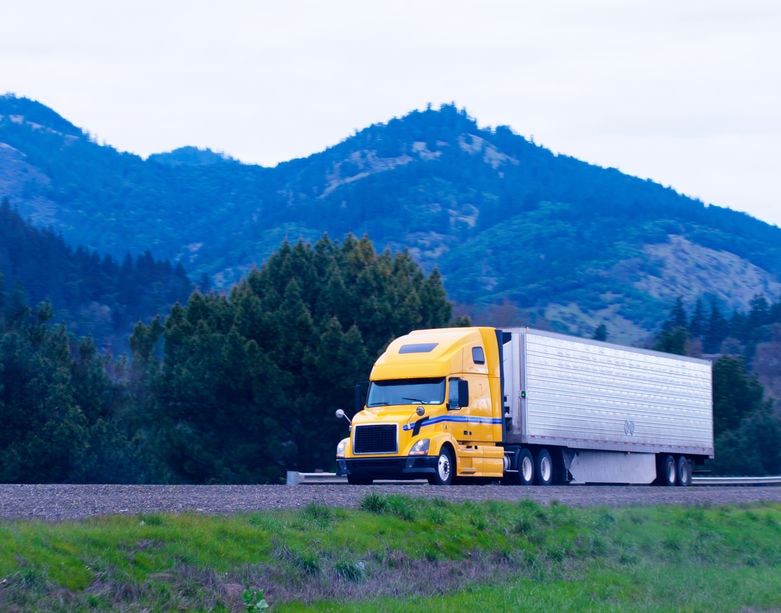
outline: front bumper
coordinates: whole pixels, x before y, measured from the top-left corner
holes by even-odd
[[[340,476],[350,476],[360,479],[388,479],[399,480],[425,478],[435,473],[438,459],[436,456],[403,456],[405,457],[382,458],[338,458],[336,474]]]

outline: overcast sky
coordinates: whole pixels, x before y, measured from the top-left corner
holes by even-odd
[[[583,0],[561,1],[483,0],[278,0],[0,0],[0,91],[39,100],[104,144],[143,156],[189,145],[221,151],[241,161],[269,166],[324,150],[363,128],[432,105],[454,102],[484,127],[504,125],[554,151],[659,182],[705,202],[737,209],[781,227],[781,155],[781,3],[776,0]]]

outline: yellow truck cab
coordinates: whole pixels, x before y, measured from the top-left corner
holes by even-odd
[[[502,478],[504,450],[496,444],[503,440],[501,369],[496,328],[419,329],[394,340],[377,360],[371,372],[365,408],[353,417],[350,437],[340,441],[337,451],[337,474],[346,475],[349,483],[368,483],[375,479],[427,478],[433,484],[448,484],[457,476]]]
[[[707,360],[629,347],[527,328],[470,327],[413,331],[393,341],[372,367],[366,405],[352,418],[349,437],[338,442],[336,455],[337,473],[355,484],[381,479],[427,478],[432,484],[450,484],[455,478],[480,477],[525,485],[560,483],[614,483],[690,485],[693,466],[713,457],[712,371]]]

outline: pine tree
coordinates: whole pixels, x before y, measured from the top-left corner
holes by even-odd
[[[135,363],[153,378],[151,408],[163,464],[169,480],[195,482],[279,482],[287,469],[310,470],[334,467],[334,446],[343,433],[344,424],[333,417],[336,408],[352,408],[355,383],[366,379],[372,362],[391,339],[421,325],[446,326],[451,311],[438,272],[427,277],[406,252],[377,254],[368,238],[347,237],[340,245],[323,236],[313,247],[300,241],[295,246],[286,242],[262,267],[253,270],[225,297],[194,293],[185,306],[175,305],[160,330],[160,322],[138,327],[131,340]],[[162,341],[162,355],[157,353],[158,338]]]
[[[707,325],[707,329],[704,340],[703,350],[707,353],[715,353],[719,352],[721,344],[727,337],[729,333],[729,326],[727,321],[722,314],[716,301],[711,299],[710,306],[710,310]]]
[[[603,341],[607,341],[607,329],[604,323],[602,323],[596,328],[594,333],[592,337],[594,340]]]
[[[655,350],[681,355],[687,355],[687,351],[691,337],[688,327],[686,314],[681,296],[676,301],[671,311],[670,317],[663,324],[662,329],[653,346]]]
[[[705,311],[702,299],[698,298],[695,303],[695,307],[690,320],[689,328],[691,335],[695,338],[703,339],[707,329],[707,324],[705,315]]]
[[[670,329],[681,328],[688,330],[687,315],[683,303],[683,299],[679,296],[676,300],[671,312],[671,314],[665,325],[665,327]]]
[[[763,400],[763,390],[755,377],[748,374],[742,359],[723,355],[713,365],[714,426],[715,460],[712,464],[713,470],[721,474],[754,475],[777,474],[781,467],[781,419],[773,413],[771,403]]]
[[[751,329],[753,330],[765,325],[770,322],[770,306],[764,295],[758,294],[751,299],[748,319],[748,323]]]

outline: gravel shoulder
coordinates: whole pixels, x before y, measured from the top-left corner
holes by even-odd
[[[621,506],[666,504],[675,505],[712,505],[763,502],[781,502],[781,486],[696,486],[687,488],[638,486],[567,486],[533,487],[486,485],[461,485],[442,487],[416,484],[359,486],[324,484],[316,485],[210,485],[206,486],[132,485],[48,485],[0,484],[0,518],[51,521],[77,520],[104,515],[133,515],[145,513],[171,513],[190,512],[217,514],[300,508],[312,503],[351,508],[356,507],[368,492],[440,498],[456,502],[465,501],[501,500],[506,501],[533,500],[542,504],[559,503],[570,506]]]

